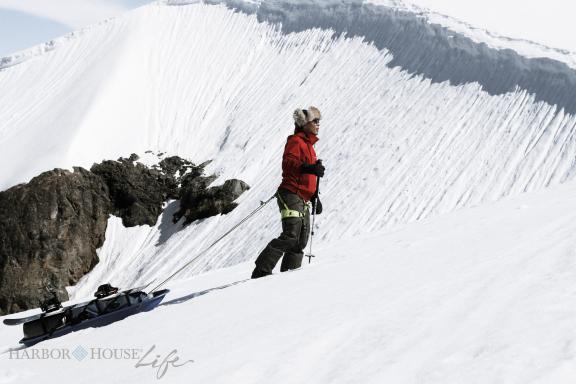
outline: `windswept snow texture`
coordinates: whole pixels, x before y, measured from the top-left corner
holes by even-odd
[[[75,296],[88,296],[102,280],[129,287],[173,273],[273,194],[280,182],[282,149],[293,126],[291,116],[294,108],[317,104],[324,116],[317,151],[327,168],[321,191],[325,212],[318,218],[317,245],[372,232],[395,228],[408,223],[575,179],[576,117],[570,112],[572,71],[550,60],[527,60],[513,53],[492,50],[460,37],[448,38],[444,29],[424,23],[406,13],[378,7],[323,2],[323,9],[306,3],[267,3],[247,5],[257,13],[238,12],[222,4],[197,3],[178,6],[152,4],[57,42],[51,51],[35,55],[0,72],[0,186],[4,189],[53,167],[90,166],[95,162],[150,150],[177,155],[199,163],[214,158],[206,171],[246,181],[253,188],[238,199],[240,206],[228,215],[207,219],[182,229],[171,224],[172,205],[155,227],[124,228],[112,217],[100,256],[101,264],[73,290]],[[195,262],[182,276],[251,260],[280,229],[278,209],[271,205]],[[534,84],[547,76],[567,80],[555,87],[543,85],[531,90],[508,83],[503,89],[487,91],[507,78],[530,80]],[[352,28],[345,36],[324,28],[304,29],[313,26]],[[500,61],[507,68],[488,73],[479,63],[494,69]],[[483,73],[487,84],[470,82]],[[268,21],[283,21],[282,29]],[[422,73],[409,69],[415,64]]]
[[[184,157],[199,163],[213,158],[206,171],[220,173],[218,182],[235,177],[251,185],[230,214],[205,219],[184,228],[171,222],[179,203],[170,201],[155,227],[124,228],[119,218],[111,217],[97,267],[70,291],[74,301],[91,297],[96,287],[105,282],[124,288],[160,281],[191,260],[274,193],[280,181],[282,149],[291,130],[293,108],[317,104],[323,114],[317,151],[327,167],[321,190],[324,213],[316,218],[315,260],[298,271],[247,281],[257,254],[280,229],[280,218],[274,203],[211,249],[166,286],[172,290],[161,307],[101,328],[87,329],[37,345],[51,352],[66,348],[74,354],[68,359],[16,359],[9,353],[0,354],[0,382],[11,383],[102,382],[142,383],[154,381],[158,369],[136,366],[135,359],[94,359],[91,348],[156,350],[145,362],[168,356],[173,349],[181,359],[195,361],[180,367],[167,366],[165,383],[474,383],[571,384],[576,376],[576,245],[576,126],[573,71],[551,60],[526,59],[510,51],[493,50],[429,24],[403,11],[325,0],[321,7],[301,2],[166,5],[154,4],[8,59],[0,74],[0,188],[4,189],[53,167],[88,166],[95,162],[150,150]],[[20,327],[0,326],[0,353],[16,345],[22,334]]]
[[[240,1],[204,0],[207,3],[224,3],[236,10],[257,14],[258,20],[278,24],[284,33],[299,32],[314,28],[331,29],[338,36],[344,34],[349,37],[358,36],[373,44],[381,50],[388,50],[394,57],[387,65],[393,67],[398,66],[412,74],[421,75],[435,83],[449,81],[452,86],[477,82],[491,95],[505,94],[519,88],[535,95],[535,100],[557,105],[572,114],[576,114],[576,71],[565,64],[548,58],[525,58],[511,50],[496,50],[483,43],[478,43],[465,36],[451,31],[437,24],[429,24],[426,19],[409,12],[372,4],[364,4],[364,0],[357,0],[332,2],[299,0],[280,0],[264,1],[257,7],[253,4]],[[185,0],[167,0],[168,4],[184,4],[190,2]]]
[[[562,186],[415,223],[397,231],[326,243],[316,250],[317,258],[302,270],[246,281],[253,265],[246,263],[169,284],[171,291],[159,308],[104,327],[83,330],[36,345],[49,351],[84,349],[89,353],[81,362],[73,355],[68,359],[9,359],[9,354],[0,354],[0,382],[19,384],[83,383],[88,384],[112,383],[135,384],[156,382],[155,375],[164,368],[136,367],[137,359],[124,358],[99,359],[98,349],[140,349],[140,356],[155,344],[155,352],[142,361],[147,364],[160,354],[159,362],[175,349],[179,365],[192,358],[195,362],[178,367],[169,365],[160,383],[253,384],[387,384],[572,384],[576,375],[576,183]],[[17,345],[22,329],[0,325],[0,352]]]

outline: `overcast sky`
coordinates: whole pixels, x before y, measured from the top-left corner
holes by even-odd
[[[554,47],[566,49],[576,52],[576,25],[572,20],[576,12],[576,0],[487,0],[477,1],[455,0],[403,0],[415,4],[506,36],[530,40]],[[35,45],[110,17],[116,16],[128,10],[153,1],[151,0],[0,0],[0,57]]]
[[[22,50],[89,25],[96,23],[101,20],[116,16],[128,10],[148,3],[153,0],[0,0],[0,57]]]

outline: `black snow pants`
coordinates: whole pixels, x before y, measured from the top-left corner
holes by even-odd
[[[262,277],[271,274],[279,259],[283,256],[280,271],[283,272],[301,267],[303,256],[303,251],[308,241],[310,228],[310,214],[308,206],[303,199],[296,194],[284,189],[278,190],[277,202],[280,210],[285,209],[284,204],[291,210],[302,212],[303,217],[289,217],[282,219],[282,232],[280,236],[270,241],[263,251],[259,255],[255,262],[256,266],[252,274],[252,278]]]

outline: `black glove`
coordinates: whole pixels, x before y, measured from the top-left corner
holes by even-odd
[[[307,174],[311,174],[315,175],[319,177],[323,177],[324,176],[325,168],[321,163],[322,162],[318,162],[315,164],[308,164],[306,163],[302,164],[300,169],[302,173]]]

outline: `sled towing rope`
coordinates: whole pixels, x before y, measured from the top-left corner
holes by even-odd
[[[258,212],[264,208],[270,201],[276,197],[276,194],[275,194],[266,201],[261,201],[259,207],[257,208],[244,218],[237,224],[225,233],[190,261],[183,266],[151,290],[148,294],[151,294],[155,292],[167,282],[173,278],[182,271],[195,261],[219,242],[244,223]]]

